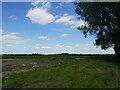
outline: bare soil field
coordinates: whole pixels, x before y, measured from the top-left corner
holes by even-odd
[[[81,60],[84,58],[67,58],[69,59],[65,58],[58,58],[60,59],[56,58],[57,59],[53,58],[40,58],[38,59],[2,59],[2,75],[5,76],[9,75],[13,73],[27,72],[28,71],[41,68],[52,65],[60,63],[65,62],[76,60]]]

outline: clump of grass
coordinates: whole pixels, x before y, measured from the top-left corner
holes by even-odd
[[[22,64],[22,67],[26,67],[26,65],[24,64]]]
[[[34,65],[31,67],[35,68],[39,68],[39,65]]]

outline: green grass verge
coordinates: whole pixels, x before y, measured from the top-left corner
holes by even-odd
[[[9,76],[5,77],[3,77],[3,88],[119,88],[120,82],[119,72],[120,70],[120,66],[114,63],[105,61],[104,60],[94,59],[88,59],[86,60],[80,60],[68,62],[66,62],[59,64],[54,64],[48,67],[40,68],[39,70],[35,70],[27,72],[17,73],[19,74],[13,74]]]

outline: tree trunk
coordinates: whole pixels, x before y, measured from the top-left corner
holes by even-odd
[[[115,54],[116,57],[119,58],[120,58],[120,44],[115,44],[114,48]]]

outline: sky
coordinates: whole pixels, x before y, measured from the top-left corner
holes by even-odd
[[[68,53],[87,54],[112,54],[114,53],[113,49],[109,49],[105,51],[100,49],[99,47],[94,46],[95,37],[93,36],[88,36],[86,39],[80,30],[77,29],[78,26],[84,25],[84,21],[80,20],[77,20],[78,15],[75,12],[75,5],[71,2],[39,2],[33,1],[35,2],[3,2],[2,5],[2,27],[0,30],[0,40],[2,44],[2,54],[6,54],[27,53],[25,54],[32,53],[52,54],[64,53]]]

